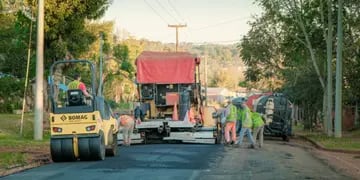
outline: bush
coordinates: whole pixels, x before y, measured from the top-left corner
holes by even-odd
[[[22,102],[22,98],[24,91],[24,81],[13,77],[4,77],[0,78],[0,112],[3,113],[7,112],[11,112],[16,109],[20,109],[21,107]]]

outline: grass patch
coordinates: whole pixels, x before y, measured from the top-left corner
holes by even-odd
[[[28,138],[24,138],[16,135],[15,136],[13,135],[0,133],[0,147],[3,148],[10,148],[23,149],[30,148],[32,149],[43,148],[43,147],[48,145],[49,139],[50,138],[46,137],[41,141],[36,141],[32,139]]]
[[[331,149],[337,149],[356,150],[360,150],[360,139],[355,138],[351,137],[344,137],[340,138],[328,137],[324,135],[307,135],[307,137],[321,144],[325,147]]]
[[[305,136],[329,149],[335,149],[356,150],[360,150],[360,129],[355,130],[351,131],[344,131],[342,134],[342,138],[329,137],[325,134],[324,134],[322,130],[315,130],[311,131],[302,129],[304,128],[303,124],[299,123],[298,126],[293,126],[293,130],[295,134],[297,134]]]
[[[0,114],[0,132],[2,132],[13,135],[20,135],[20,129],[21,119],[21,115],[13,114]],[[27,138],[31,138],[33,135],[33,124],[34,114],[30,113],[26,113],[25,115],[24,113],[23,130],[23,137]]]
[[[28,158],[26,154],[18,152],[0,152],[0,160],[1,158],[0,164],[0,168],[4,168],[7,169],[16,166],[21,166],[26,164],[26,161]]]
[[[11,114],[0,114],[0,169],[7,169],[12,167],[24,165],[28,159],[32,157],[31,152],[37,151],[46,152],[49,148],[49,144],[50,134],[48,130],[44,131],[44,136],[42,141],[37,141],[33,140],[33,124],[34,114],[26,113],[24,117],[23,132],[23,136],[20,136],[20,125],[21,115]]]

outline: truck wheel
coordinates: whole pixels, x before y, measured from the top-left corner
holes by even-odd
[[[89,143],[89,138],[79,138],[78,142],[79,150],[79,156],[81,160],[89,160],[91,159],[91,155]]]
[[[117,134],[118,133],[112,135],[112,142],[111,147],[106,149],[106,155],[109,156],[116,156],[118,151],[117,140]]]
[[[215,144],[222,144],[223,140],[223,135],[222,131],[221,126],[220,124],[217,124],[217,135],[215,140]]]
[[[289,136],[285,135],[283,135],[282,138],[283,141],[289,142],[290,139]]]
[[[104,140],[103,133],[99,133],[101,134],[97,137],[91,138],[89,138],[89,144],[91,155],[91,159],[96,160],[104,160],[105,158],[105,145]]]

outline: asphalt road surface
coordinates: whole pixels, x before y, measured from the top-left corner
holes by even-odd
[[[158,144],[136,145],[128,147],[119,147],[120,153],[115,157],[107,157],[105,161],[86,162],[82,161],[59,163],[53,163],[1,178],[1,180],[25,180],[29,179],[40,180],[95,180],[99,179],[104,180],[117,180],[121,179],[132,180],[139,180],[143,179],[156,180],[169,179],[173,180],[194,179],[206,180],[237,179],[338,179],[350,179],[336,172],[330,167],[311,155],[309,152],[299,147],[286,145],[278,141],[267,141],[264,148],[260,149],[249,149],[245,147],[240,148],[230,147],[225,147],[221,145],[168,144]]]

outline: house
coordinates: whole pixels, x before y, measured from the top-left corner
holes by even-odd
[[[213,101],[219,103],[224,103],[226,99],[230,99],[235,97],[236,95],[236,93],[231,91],[226,88],[216,87],[208,87],[207,90],[207,97],[208,101]]]

